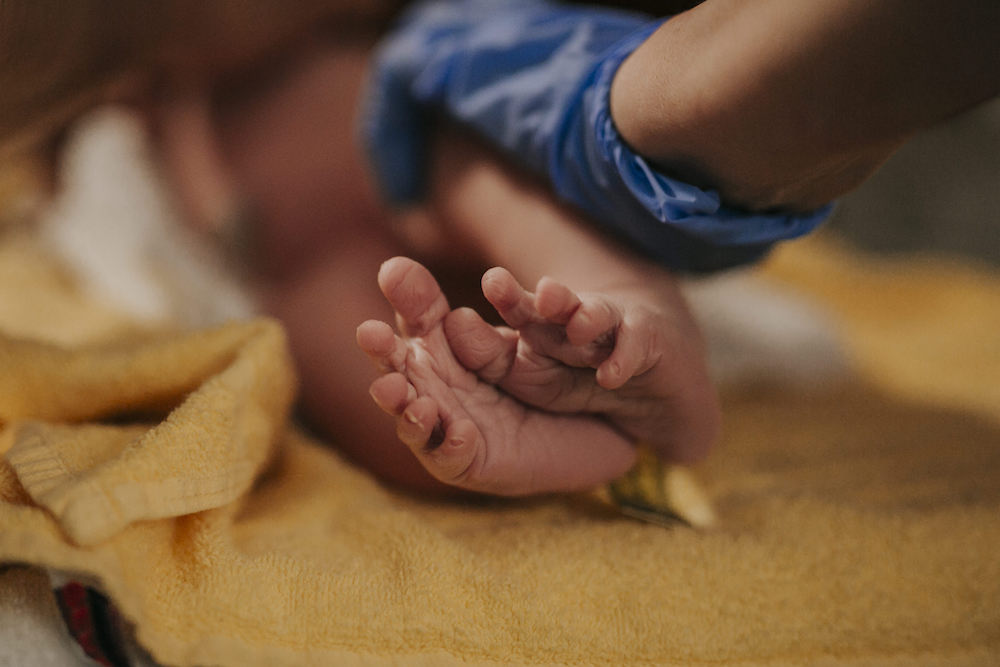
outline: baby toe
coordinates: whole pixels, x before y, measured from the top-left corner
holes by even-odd
[[[639,335],[633,330],[622,326],[615,336],[615,346],[609,357],[599,365],[596,372],[596,381],[601,387],[611,390],[619,388],[636,375],[648,369],[650,365],[650,359],[648,339]]]
[[[601,347],[613,345],[616,331],[622,320],[620,311],[606,299],[584,297],[580,306],[566,324],[566,336],[570,343],[577,346],[595,345]]]
[[[416,398],[416,392],[405,376],[400,373],[389,373],[378,378],[371,383],[369,393],[376,405],[389,415],[396,416],[401,415],[407,405]]]
[[[356,331],[356,340],[358,345],[368,356],[381,372],[401,371],[404,369],[407,351],[404,342],[396,336],[391,326],[384,322],[376,320],[368,320],[360,325]]]
[[[445,433],[440,443],[433,447],[414,448],[414,452],[427,471],[437,479],[449,485],[474,491],[487,491],[477,481],[477,472],[479,468],[480,453],[483,445],[482,436],[477,426],[468,418],[451,423]]]
[[[455,357],[464,368],[475,373],[485,382],[496,383],[508,373],[514,361],[517,345],[517,333],[510,329],[494,327],[486,322],[473,309],[463,308],[452,311],[445,320],[444,325],[445,334]]]
[[[481,282],[483,294],[501,317],[508,325],[516,329],[526,326],[539,320],[535,309],[532,295],[524,289],[510,272],[501,267],[494,267],[484,274]]]
[[[416,398],[407,405],[397,419],[396,428],[397,437],[405,444],[412,449],[424,449],[430,441],[438,421],[438,406],[436,401],[429,397],[425,396]]]
[[[551,323],[561,325],[567,324],[581,305],[581,300],[574,292],[564,285],[547,277],[543,277],[537,284],[535,293],[534,306],[539,315]]]
[[[378,283],[383,294],[395,310],[400,328],[404,335],[418,337],[424,335],[440,323],[450,310],[446,299],[433,275],[422,265],[408,258],[402,257],[394,257],[381,265],[378,276]]]

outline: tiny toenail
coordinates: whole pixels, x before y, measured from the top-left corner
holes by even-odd
[[[616,376],[620,375],[621,371],[619,364],[615,362],[610,362],[609,366],[610,373]]]
[[[419,422],[418,418],[413,413],[409,411],[404,411],[404,417],[409,423],[414,424],[418,424]]]
[[[456,448],[461,447],[464,443],[463,439],[457,438],[453,438],[448,441],[449,446]]]

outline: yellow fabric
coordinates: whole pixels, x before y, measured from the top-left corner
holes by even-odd
[[[888,266],[812,242],[782,250],[768,273],[819,295],[840,314],[863,376],[843,387],[804,397],[771,390],[727,396],[725,441],[698,473],[716,502],[721,526],[712,532],[647,525],[623,518],[592,496],[467,504],[432,503],[391,493],[324,447],[284,425],[293,384],[280,327],[268,321],[234,324],[210,331],[151,338],[110,320],[105,330],[93,321],[95,310],[38,261],[19,267],[20,285],[0,281],[0,330],[18,334],[0,341],[0,560],[32,563],[93,577],[116,602],[156,660],[175,665],[386,664],[493,664],[994,665],[1000,662],[1000,406],[998,394],[1000,275],[934,265]],[[24,303],[34,303],[34,326],[23,323]],[[85,325],[72,341],[74,311]],[[37,316],[51,301],[56,321]],[[0,258],[17,264],[23,252]]]

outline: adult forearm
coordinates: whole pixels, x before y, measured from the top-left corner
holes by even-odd
[[[728,201],[754,208],[815,206],[855,186],[911,134],[1000,93],[1000,4],[993,0],[959,0],[945,4],[931,0],[814,0],[806,3],[798,0],[710,0],[666,23],[623,64],[612,87],[612,113],[619,131],[636,150],[685,178],[717,188]]]

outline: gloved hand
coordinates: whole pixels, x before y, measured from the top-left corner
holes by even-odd
[[[615,128],[609,109],[609,90],[617,68],[662,22],[645,15],[593,7],[563,5],[539,0],[436,0],[413,7],[378,49],[369,94],[364,135],[377,181],[384,195],[396,205],[415,203],[424,195],[429,133],[434,114],[442,114],[468,126],[532,171],[548,179],[557,197],[571,204],[640,251],[674,269],[684,271],[711,271],[759,260],[774,242],[808,233],[827,216],[830,206],[805,215],[752,213],[725,207],[716,194],[663,175],[626,145]]]

